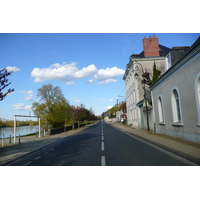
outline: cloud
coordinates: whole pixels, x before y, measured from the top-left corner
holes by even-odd
[[[126,72],[122,69],[120,69],[116,67],[112,67],[112,68],[101,69],[97,71],[97,72],[94,76],[94,78],[100,80],[114,78],[120,75],[122,75]]]
[[[113,100],[111,99],[109,99],[109,102],[113,102]]]
[[[70,86],[70,85],[74,85],[74,82],[72,81],[67,82],[65,83]]]
[[[29,100],[34,101],[34,96],[31,94],[25,98],[25,100]]]
[[[97,72],[97,68],[93,65],[89,65],[89,66],[78,71],[73,75],[73,78],[82,78],[89,77],[93,77],[96,72]]]
[[[94,84],[92,83],[96,80],[93,79],[91,79],[87,81],[87,84]]]
[[[73,80],[76,79],[80,79],[89,77],[93,78],[86,82],[89,84],[92,84],[95,80],[99,80],[99,84],[104,84],[112,82],[116,82],[115,78],[118,76],[123,75],[125,71],[116,67],[101,69],[98,70],[95,65],[90,65],[81,69],[78,69],[76,65],[78,64],[74,62],[67,64],[65,62],[62,64],[56,63],[52,65],[47,68],[34,68],[31,73],[31,77],[35,78],[34,79],[34,82],[42,82],[48,80],[56,80],[65,82],[68,85],[72,85],[74,84]]]
[[[75,100],[74,102],[79,103],[77,102],[81,102],[81,100]]]
[[[105,101],[105,99],[93,99],[96,101]]]
[[[23,103],[20,103],[12,105],[14,110],[31,110],[32,106],[30,105],[26,105]]]
[[[114,79],[105,79],[107,80],[100,81],[99,84],[105,84],[113,82],[114,82],[118,81]]]
[[[66,84],[71,82],[73,78],[72,78],[74,74],[78,71],[78,68],[76,67],[76,63],[72,62],[74,63],[68,64],[64,63],[62,64],[56,63],[52,65],[47,68],[34,68],[31,73],[31,77],[35,78],[34,79],[34,82],[42,82],[48,80],[57,80],[66,82]]]
[[[82,101],[77,98],[74,98],[75,101],[73,101],[77,103],[80,102]]]
[[[9,71],[14,71],[12,72],[21,71],[20,69],[14,66],[12,67],[13,66],[8,66],[5,68]]]
[[[22,90],[18,92],[21,92],[19,93],[31,94],[34,92],[32,90],[26,91]]]
[[[106,111],[112,108],[114,106],[108,106],[104,108],[101,110]]]
[[[29,100],[33,101],[34,99],[33,91],[32,90],[26,91],[23,90],[19,91],[19,93],[28,94],[29,94],[26,98],[25,96],[25,100]]]

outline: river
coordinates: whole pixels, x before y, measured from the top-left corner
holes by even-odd
[[[38,129],[39,131],[39,127],[37,126],[19,126],[21,127],[16,127],[16,136],[19,136],[20,133],[20,136],[25,135],[27,135],[31,133],[39,132]],[[2,127],[4,128],[0,128],[0,137],[1,139],[4,134],[4,138],[6,138],[10,137],[11,134],[11,137],[14,137],[14,127]]]

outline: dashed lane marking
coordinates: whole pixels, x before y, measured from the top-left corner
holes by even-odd
[[[104,140],[104,136],[102,136],[102,140]]]
[[[30,161],[25,164],[23,165],[28,165],[33,161]]]
[[[34,159],[38,159],[42,157],[40,156],[39,156]]]
[[[105,150],[104,146],[104,142],[102,142],[101,145],[101,149],[102,151]]]
[[[101,156],[101,166],[106,166],[105,156]]]
[[[44,155],[48,154],[50,152],[45,152]]]

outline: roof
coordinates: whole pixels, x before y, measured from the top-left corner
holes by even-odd
[[[188,51],[171,67],[154,82],[154,83],[150,85],[150,89],[152,90],[158,86],[159,84],[163,82],[163,80],[164,80],[171,75],[182,66],[182,61],[186,60],[187,59],[191,59],[190,56],[191,55],[192,57],[192,53],[197,49],[197,52],[200,47],[200,37],[198,37],[198,38],[192,45]]]
[[[172,50],[185,50],[190,49],[190,46],[179,46],[177,47],[172,47],[171,51]]]
[[[167,47],[159,44],[160,52],[160,56],[166,56],[169,52],[170,50],[171,49]],[[132,58],[144,58],[144,51],[143,51],[139,54],[133,54],[129,57]]]

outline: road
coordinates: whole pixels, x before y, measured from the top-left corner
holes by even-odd
[[[101,121],[96,124],[90,127],[83,131],[71,136],[67,137],[56,143],[46,147],[33,153],[26,156],[9,164],[15,166],[183,166],[190,165],[189,162],[164,150],[158,148],[154,146],[143,141],[137,139],[121,131],[116,129],[112,126],[102,121]]]

